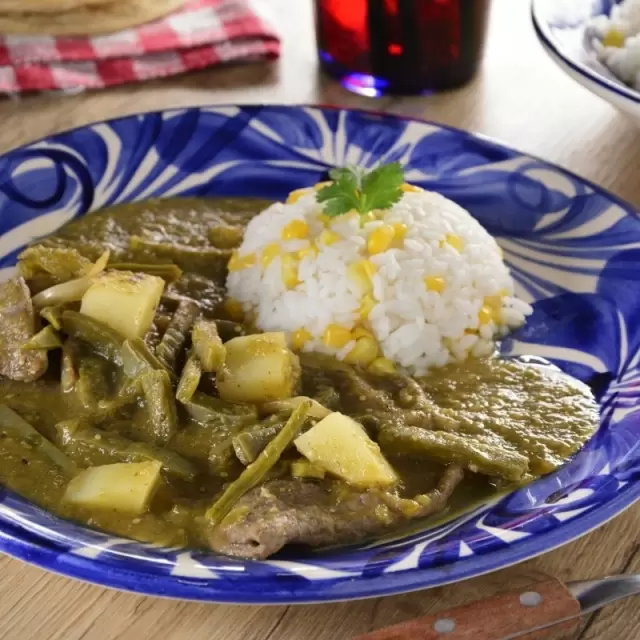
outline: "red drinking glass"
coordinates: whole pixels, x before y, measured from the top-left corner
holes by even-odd
[[[457,88],[469,81],[477,70],[483,53],[490,0],[316,0],[316,25],[319,54],[323,68],[350,90],[369,96],[385,94],[416,94]]]

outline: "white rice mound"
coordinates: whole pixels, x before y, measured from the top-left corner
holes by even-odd
[[[256,256],[255,264],[229,273],[227,284],[229,297],[241,303],[244,311],[254,317],[256,326],[264,331],[285,331],[290,339],[292,332],[304,328],[313,336],[304,344],[303,351],[315,351],[332,354],[342,360],[356,344],[354,339],[340,349],[325,345],[323,337],[329,324],[351,329],[364,326],[376,338],[383,356],[413,374],[422,375],[429,369],[472,356],[488,356],[494,351],[496,339],[523,324],[532,307],[514,297],[514,285],[496,242],[466,210],[441,195],[426,191],[406,193],[391,209],[376,214],[378,219],[363,224],[356,213],[331,218],[329,223],[321,218],[322,209],[312,188],[307,193],[291,204],[274,203],[250,221],[236,258]],[[303,257],[298,264],[298,285],[288,288],[283,282],[281,257],[276,257],[263,269],[261,258],[264,248],[276,242],[284,253],[294,253],[314,242],[319,253]],[[365,320],[359,311],[363,295],[362,287],[347,274],[350,264],[368,258],[375,266],[372,284],[373,307]],[[408,228],[405,237],[385,251],[371,256],[368,251],[368,236],[380,225],[402,223]],[[309,231],[307,239],[281,240],[283,228],[293,220],[306,221]],[[479,316],[489,297],[495,304],[496,296],[500,303],[495,320],[481,324]],[[424,279],[430,275],[444,279],[445,287],[441,293],[428,289]],[[339,235],[339,240],[328,247],[318,237],[326,228]],[[460,252],[447,239],[453,237],[462,241]]]
[[[640,91],[640,0],[624,0],[619,4],[614,5],[610,15],[600,15],[593,18],[587,28],[587,36],[590,37],[597,54],[599,60],[611,70],[621,81],[639,91]],[[605,39],[613,30],[625,39],[622,46],[607,46]]]

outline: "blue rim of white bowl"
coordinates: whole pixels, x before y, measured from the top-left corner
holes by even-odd
[[[349,578],[341,577],[335,580],[307,580],[303,589],[299,591],[299,577],[292,578],[284,573],[264,579],[254,576],[246,580],[253,585],[230,584],[226,594],[220,580],[192,578],[170,575],[159,575],[152,572],[115,567],[99,559],[77,555],[47,537],[5,522],[0,524],[0,552],[57,574],[104,587],[145,595],[176,599],[228,604],[314,604],[388,596],[450,584],[499,570],[535,557],[581,538],[612,519],[640,501],[640,482],[633,481],[603,506],[591,509],[556,527],[501,550],[492,550],[489,554],[468,556],[465,560],[431,568],[411,568],[391,574],[361,575]],[[132,118],[189,109],[215,109],[237,107],[315,108],[322,110],[348,111],[430,125],[453,133],[466,139],[480,141],[484,145],[538,161],[604,195],[612,202],[621,206],[631,215],[640,216],[637,209],[613,193],[565,168],[529,153],[525,153],[489,137],[430,120],[373,110],[345,108],[329,105],[300,104],[292,105],[264,104],[241,105],[219,104],[206,104],[135,113],[107,120],[99,120],[46,136],[5,152],[10,154],[25,146],[37,145],[53,138],[100,124],[113,124]],[[25,499],[0,485],[0,492],[27,503]],[[91,528],[76,524],[86,530]]]
[[[540,0],[531,0],[531,13],[533,25],[536,33],[543,46],[552,54],[577,73],[587,80],[596,84],[603,88],[635,103],[640,104],[640,92],[608,78],[590,68],[584,64],[567,56],[563,49],[558,43],[552,32],[549,22],[542,17],[539,13]]]

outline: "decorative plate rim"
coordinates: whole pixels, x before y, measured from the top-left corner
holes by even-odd
[[[572,525],[584,521],[586,526],[567,539],[564,535],[566,526],[562,526],[503,550],[467,559],[461,564],[465,570],[447,569],[407,569],[392,575],[386,574],[371,577],[361,576],[344,580],[340,589],[324,588],[322,581],[310,582],[320,587],[313,597],[297,597],[287,590],[283,592],[276,590],[261,593],[259,602],[250,597],[239,597],[238,592],[230,590],[227,597],[223,588],[217,589],[214,598],[209,587],[216,579],[193,581],[172,576],[160,578],[154,575],[117,569],[105,564],[105,572],[99,581],[88,576],[100,569],[101,561],[68,554],[62,556],[67,562],[59,563],[55,551],[46,545],[14,538],[7,544],[7,532],[0,527],[0,552],[58,575],[98,586],[142,595],[197,602],[248,605],[323,604],[396,595],[448,585],[501,570],[547,553],[580,539],[623,513],[640,500],[640,483],[634,483],[630,497],[620,496],[607,504],[606,514],[602,514],[605,508],[593,509],[572,520]],[[182,586],[189,594],[178,594]],[[450,574],[443,579],[441,573]],[[350,588],[353,583],[357,585],[355,589]]]
[[[441,567],[403,569],[392,574],[360,575],[333,579],[328,586],[325,580],[309,580],[303,589],[280,587],[275,583],[279,577],[245,576],[257,585],[268,582],[272,588],[267,592],[262,591],[257,599],[248,591],[239,591],[233,588],[231,580],[191,578],[174,575],[160,575],[139,570],[129,570],[104,563],[100,557],[90,558],[72,553],[59,553],[52,539],[0,522],[0,551],[55,573],[98,585],[141,594],[188,600],[244,604],[303,604],[322,603],[383,596],[430,588],[471,578],[515,564],[547,552],[582,537],[624,511],[640,500],[640,482],[633,480],[612,499],[542,533],[538,533],[507,548],[473,556]],[[58,137],[102,124],[107,125],[155,114],[177,114],[194,109],[255,108],[273,108],[287,110],[311,109],[371,115],[428,125],[518,156],[536,161],[581,183],[624,209],[626,213],[638,218],[639,212],[634,206],[595,183],[561,166],[529,153],[525,153],[493,138],[430,120],[367,109],[358,109],[318,104],[226,104],[203,104],[142,112],[87,123],[71,129],[57,132],[12,149],[5,153],[0,158],[26,147],[30,147]],[[0,487],[1,491],[13,495],[11,491]],[[0,516],[4,507],[0,503]]]
[[[295,109],[313,109],[356,113],[425,124],[457,134],[469,139],[478,140],[502,150],[535,160],[574,179],[603,194],[611,201],[630,210],[640,219],[640,208],[595,182],[563,166],[534,153],[523,150],[516,146],[510,146],[507,142],[495,137],[475,131],[468,130],[427,118],[404,115],[373,108],[341,107],[336,105],[310,102],[296,103],[258,102],[252,103],[248,102],[226,103],[205,103],[157,109],[132,113],[101,120],[92,120],[84,124],[54,132],[19,145],[0,153],[0,159],[25,147],[37,145],[55,137],[73,133],[98,125],[115,123],[132,118],[164,114],[175,114],[194,109],[257,108]]]
[[[547,0],[531,0],[531,13],[533,25],[538,38],[549,53],[558,58],[578,74],[601,87],[635,103],[640,104],[640,93],[622,83],[612,80],[592,69],[583,63],[568,56],[559,45],[550,28],[549,23],[541,14],[542,10],[540,5]]]

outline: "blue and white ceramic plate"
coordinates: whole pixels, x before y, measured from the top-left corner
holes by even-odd
[[[633,207],[571,173],[482,138],[431,123],[357,111],[309,107],[219,106],[142,114],[91,125],[33,143],[0,158],[0,266],[7,275],[24,243],[51,232],[70,219],[116,203],[166,196],[253,196],[281,199],[291,190],[319,182],[331,166],[355,163],[367,166],[399,159],[406,167],[408,180],[448,196],[469,210],[499,241],[516,280],[519,296],[535,305],[527,326],[502,346],[505,353],[542,355],[593,387],[601,407],[601,428],[586,447],[562,468],[527,487],[451,520],[409,535],[323,552],[286,552],[268,561],[242,561],[202,551],[163,548],[118,538],[59,519],[8,491],[0,491],[0,550],[55,572],[108,586],[147,594],[233,603],[305,603],[384,595],[440,585],[505,567],[562,545],[609,520],[640,498],[640,221]]]
[[[567,75],[590,91],[630,116],[640,125],[640,93],[622,82],[605,66],[598,59],[589,34],[589,21],[596,16],[610,13],[613,6],[623,0],[532,0],[532,14],[534,26],[538,37],[545,50],[554,61]]]

